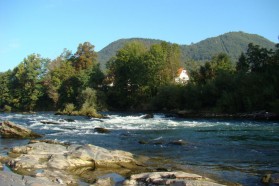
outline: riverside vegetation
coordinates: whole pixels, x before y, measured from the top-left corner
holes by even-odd
[[[107,68],[105,72],[101,70],[97,54],[94,50],[94,46],[88,42],[80,44],[75,53],[65,49],[62,54],[53,60],[43,58],[38,54],[32,54],[28,56],[15,68],[6,72],[0,73],[0,110],[5,111],[22,111],[57,110],[63,114],[84,115],[92,117],[102,117],[97,111],[109,109],[114,110],[131,110],[135,111],[150,110],[160,111],[183,110],[196,112],[235,113],[262,111],[279,113],[279,45],[277,44],[274,49],[269,49],[250,43],[247,50],[240,55],[237,62],[233,62],[227,53],[216,54],[209,60],[203,63],[182,61],[180,45],[163,42],[147,46],[140,42],[134,41],[123,46],[107,63]],[[177,70],[183,65],[189,70],[190,80],[187,84],[177,84],[174,80],[177,75]]]

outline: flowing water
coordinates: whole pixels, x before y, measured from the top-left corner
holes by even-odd
[[[244,185],[261,185],[260,180],[261,176],[267,173],[279,173],[279,122],[260,122],[245,120],[227,120],[205,119],[186,119],[168,118],[161,114],[155,114],[154,118],[150,119],[143,119],[141,114],[107,113],[109,119],[91,119],[83,117],[71,116],[57,116],[49,112],[29,114],[0,114],[0,120],[9,120],[22,125],[33,130],[38,133],[45,134],[44,138],[51,139],[55,139],[67,142],[83,144],[89,143],[110,149],[119,149],[129,151],[135,154],[144,155],[155,157],[162,157],[171,160],[185,168],[204,175],[210,175],[215,178],[240,183]],[[26,144],[28,140],[16,140],[0,139],[0,149],[2,154],[7,152],[8,148],[18,145]],[[110,130],[111,132],[107,134],[99,134],[93,130],[97,127],[102,127]],[[170,142],[182,140],[187,143],[184,145],[175,145]],[[57,124],[44,124],[40,121],[53,121]],[[147,143],[142,145],[138,142]],[[73,121],[65,120],[72,119]]]

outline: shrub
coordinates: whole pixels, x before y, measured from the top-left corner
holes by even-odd
[[[95,108],[91,106],[87,103],[84,103],[80,111],[79,112],[78,111],[79,115],[89,116],[88,117],[100,118],[103,116],[97,113]]]
[[[3,109],[4,112],[11,112],[12,111],[12,107],[7,105],[5,105]]]
[[[74,112],[75,108],[75,107],[73,103],[67,103],[65,106],[64,110],[62,112],[65,114],[69,114],[70,115]]]

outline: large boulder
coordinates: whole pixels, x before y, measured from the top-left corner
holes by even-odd
[[[15,124],[15,123],[8,121],[4,121],[0,123],[0,134],[2,138],[38,138],[43,136],[41,135],[36,133],[22,126],[18,125]]]

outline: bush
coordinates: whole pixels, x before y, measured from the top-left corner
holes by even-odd
[[[96,107],[96,103],[97,99],[96,92],[95,90],[88,87],[84,90],[83,90],[78,98],[80,106],[78,107],[81,108],[86,104],[86,106],[95,108]]]
[[[84,103],[81,109],[78,113],[80,115],[88,116],[89,117],[100,118],[103,116],[97,113],[95,108],[86,103]]]
[[[160,88],[156,96],[153,98],[152,103],[153,108],[156,109],[170,110],[175,109],[180,109],[182,104],[183,93],[183,89],[184,87],[177,85],[169,85]]]
[[[73,103],[68,103],[67,105],[66,103],[64,110],[63,109],[62,113],[70,115],[73,114],[73,113],[75,109],[75,107]]]
[[[12,111],[12,107],[7,105],[5,105],[3,109],[4,112],[11,112]]]

